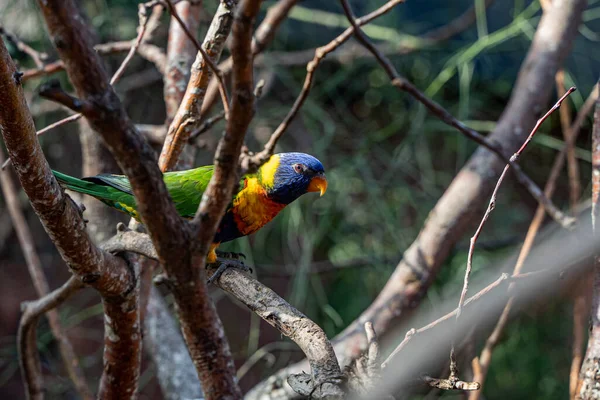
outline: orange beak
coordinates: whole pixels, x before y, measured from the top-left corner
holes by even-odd
[[[328,185],[328,183],[324,175],[318,175],[314,177],[313,177],[308,187],[308,192],[320,192],[320,196],[324,195],[327,189]]]

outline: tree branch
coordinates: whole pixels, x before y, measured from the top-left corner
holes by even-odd
[[[170,170],[176,165],[178,158],[191,133],[200,123],[199,113],[213,69],[209,66],[213,65],[219,59],[226,40],[230,33],[233,21],[234,10],[239,0],[221,0],[202,45],[198,49],[205,49],[207,58],[202,53],[198,54],[192,68],[191,74],[183,100],[169,128],[165,142],[159,161],[159,165],[162,171]],[[178,15],[174,12],[173,16]]]
[[[4,45],[0,44],[0,124],[6,147],[22,186],[30,200],[33,208],[40,219],[46,231],[57,247],[62,257],[67,263],[72,272],[84,282],[91,285],[104,295],[117,296],[128,291],[133,285],[133,278],[123,260],[101,251],[94,245],[87,233],[79,209],[69,197],[65,195],[52,174],[36,136],[32,118],[28,110],[21,86],[15,78],[17,71]]]
[[[35,249],[34,240],[21,210],[15,184],[8,171],[2,171],[0,175],[0,181],[6,204],[19,240],[20,245],[25,257],[29,272],[38,296],[43,297],[49,293],[49,286],[44,274],[41,262]],[[70,341],[60,322],[58,313],[54,310],[49,310],[47,316],[51,331],[57,341],[61,357],[74,386],[81,398],[91,400],[93,395],[86,382],[85,377]],[[37,378],[26,383],[26,389],[37,387],[33,383]],[[0,148],[0,163],[4,162],[4,153]],[[35,328],[33,328],[33,341],[35,345]],[[32,376],[24,373],[23,376]],[[31,351],[36,351],[36,347]],[[34,397],[30,392],[30,397]]]
[[[251,172],[256,170],[269,159],[274,152],[276,144],[297,114],[307,98],[311,88],[314,77],[315,70],[325,56],[335,50],[351,37],[355,30],[354,26],[348,28],[341,34],[325,46],[320,47],[315,50],[315,54],[313,60],[307,64],[307,72],[302,90],[287,115],[278,127],[271,135],[263,150],[255,154],[245,154],[242,161],[242,167],[245,172]],[[397,5],[404,2],[404,0],[391,0],[376,10],[363,17],[356,20],[356,25],[361,26],[388,12]]]

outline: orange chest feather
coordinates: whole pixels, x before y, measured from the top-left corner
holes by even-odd
[[[285,206],[285,204],[276,203],[268,198],[266,191],[258,182],[256,178],[248,178],[245,183],[245,187],[238,194],[233,201],[233,210],[234,218],[237,228],[244,236],[255,232],[273,219]]]

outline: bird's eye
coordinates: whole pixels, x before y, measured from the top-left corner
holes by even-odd
[[[306,165],[302,164],[294,164],[293,167],[294,171],[299,174],[304,173],[307,168]]]

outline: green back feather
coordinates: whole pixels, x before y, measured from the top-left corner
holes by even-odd
[[[79,179],[53,170],[58,181],[62,183],[68,189],[95,197],[110,206],[137,218],[137,207],[130,183],[126,177],[122,175],[103,174],[94,177]],[[195,215],[202,196],[214,172],[214,166],[203,166],[191,170],[168,172],[162,176],[179,214],[185,218],[191,218]],[[239,192],[240,188],[236,188],[235,193]]]

